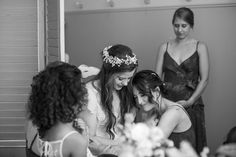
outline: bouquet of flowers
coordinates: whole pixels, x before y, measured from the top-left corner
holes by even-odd
[[[175,146],[174,145],[173,141],[164,138],[162,130],[155,126],[150,126],[145,123],[133,123],[132,116],[133,115],[127,114],[125,116],[125,124],[123,128],[120,130],[122,130],[122,134],[123,140],[122,150],[119,156],[120,157],[164,157],[165,155],[165,149],[171,147]]]

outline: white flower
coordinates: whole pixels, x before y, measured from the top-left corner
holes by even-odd
[[[165,157],[165,153],[163,149],[158,149],[154,150],[154,151],[153,155],[157,157]]]
[[[152,136],[152,140],[155,142],[159,142],[164,138],[164,134],[162,130],[158,127],[154,127],[150,130],[151,132],[150,133]]]
[[[153,146],[152,142],[148,139],[146,139],[142,141],[137,144],[136,150],[136,154],[141,157],[150,156],[152,156],[153,152]]]
[[[131,54],[134,56],[132,57],[128,55],[126,55],[126,59],[121,59],[115,56],[116,57],[110,56],[108,50],[113,46],[107,46],[109,47],[105,47],[103,51],[103,61],[106,63],[110,63],[112,66],[113,68],[116,64],[119,68],[121,65],[121,64],[125,64],[128,65],[133,64],[137,64],[137,60],[138,61],[135,54]]]
[[[131,138],[136,141],[138,142],[142,142],[143,141],[149,137],[150,130],[148,126],[146,124],[142,123],[136,123],[138,124],[134,125],[131,131]]]
[[[128,117],[131,115],[127,115],[125,118],[125,124],[122,130],[122,134],[125,138],[125,142],[124,140],[123,145],[121,152],[121,156],[120,154],[119,157],[154,157],[152,156],[159,157],[164,157],[165,148],[173,146],[173,141],[164,138],[164,135],[161,129],[155,126],[151,127],[145,123],[136,123],[136,124],[132,122],[132,117]]]

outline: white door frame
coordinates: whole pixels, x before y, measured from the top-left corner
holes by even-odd
[[[59,6],[60,10],[59,8],[60,12],[59,11],[60,20],[60,27],[59,25],[60,31],[60,55],[61,61],[65,61],[65,20],[64,13],[65,15],[64,8],[64,0],[60,0]]]
[[[44,2],[45,4],[44,0],[37,0],[37,35],[38,51],[38,71],[42,71],[40,70],[44,69],[46,61],[45,60],[45,52],[46,54],[45,49],[45,22],[44,13],[45,15],[44,6]]]
[[[37,0],[37,27],[38,33],[37,31],[38,41],[38,71],[40,71],[45,68],[46,62],[46,45],[47,47],[46,40],[46,32],[47,34],[45,27],[45,0]],[[59,9],[58,16],[60,17],[59,28],[59,36],[60,40],[59,43],[60,59],[61,61],[65,61],[65,28],[64,9],[64,0],[59,0]]]

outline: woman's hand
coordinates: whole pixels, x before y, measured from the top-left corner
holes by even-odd
[[[191,101],[182,100],[175,102],[181,105],[185,108],[186,108],[190,107],[193,103]]]
[[[73,125],[74,128],[83,135],[87,137],[89,136],[89,131],[88,127],[84,121],[82,119],[78,118],[74,120]]]
[[[121,149],[120,145],[105,145],[96,140],[97,139],[90,138],[89,147],[89,148],[94,155],[107,154],[111,154],[118,155],[120,153]]]
[[[135,119],[135,115],[132,113],[126,113],[124,118],[126,123],[133,123]]]
[[[236,157],[236,144],[235,143],[233,144],[226,144],[219,147],[216,152],[217,156],[216,154],[217,157],[219,156],[223,156]]]

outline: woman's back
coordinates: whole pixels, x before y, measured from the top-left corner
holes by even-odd
[[[49,135],[45,134],[45,138],[41,139],[40,138],[38,134],[36,134],[30,145],[27,149],[27,157],[35,157],[40,156],[55,157],[53,156],[60,157],[66,157],[81,156],[86,156],[87,152],[87,141],[81,134],[76,131],[72,129],[59,132],[61,131],[54,132],[54,135],[52,135],[53,131],[52,131],[48,134]],[[54,128],[58,130],[60,129],[58,128]]]
[[[27,152],[32,152],[28,155],[36,155],[46,157],[50,157],[54,156],[59,157],[87,157],[87,150],[88,142],[87,137],[83,137],[83,135],[77,132],[75,128],[72,125],[77,116],[84,107],[87,100],[86,97],[87,91],[83,82],[81,78],[82,75],[80,70],[75,66],[63,62],[57,61],[51,63],[43,70],[33,77],[31,86],[31,90],[27,106],[27,117],[32,123],[35,131],[32,131],[28,128],[26,137],[28,142]],[[37,137],[33,141],[32,137]],[[28,135],[33,134],[32,136]]]

